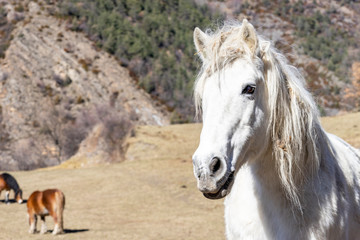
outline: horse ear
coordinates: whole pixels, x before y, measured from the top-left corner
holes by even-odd
[[[196,49],[197,53],[195,54],[198,54],[202,60],[206,59],[206,47],[208,36],[197,27],[196,27],[194,31],[194,42]]]
[[[261,41],[259,45],[260,45],[260,51],[261,59],[265,54],[266,53],[267,53],[270,47],[270,42],[268,41]]]
[[[255,29],[254,28],[247,20],[248,19],[244,19],[240,30],[240,36],[242,40],[246,43],[253,54],[255,54],[255,52],[257,49],[258,45],[258,41]]]

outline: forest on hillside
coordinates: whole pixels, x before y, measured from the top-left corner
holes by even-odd
[[[196,4],[194,0],[171,0],[167,1],[155,0],[66,0],[58,2],[59,11],[57,15],[68,22],[68,29],[85,32],[90,39],[94,41],[97,47],[105,50],[116,57],[122,65],[129,69],[140,86],[148,92],[155,99],[165,104],[172,113],[172,123],[193,122],[192,90],[195,77],[199,64],[194,55],[195,51],[192,38],[193,29],[197,26],[203,29],[220,25],[227,16],[216,11],[207,4],[215,1],[203,1],[203,5]],[[324,9],[321,1],[306,2],[302,0],[294,1],[284,0],[268,1],[270,0],[248,1],[241,1],[237,14],[242,13],[246,15],[269,13],[294,26],[294,36],[303,54],[320,61],[322,65],[335,74],[340,81],[348,84],[353,80],[352,70],[352,63],[360,61],[360,52],[356,32],[342,23],[344,18],[337,8],[331,7],[322,12],[317,9]],[[332,87],[329,94],[340,96],[331,105],[336,108],[340,108],[341,89],[337,87]],[[342,6],[353,8],[356,1],[350,0],[337,1]],[[313,77],[310,72],[308,82],[316,81],[318,76]]]
[[[116,57],[122,65],[128,68],[133,74],[139,85],[147,91],[152,97],[165,104],[172,113],[172,122],[177,123],[193,121],[192,88],[198,66],[196,59],[192,36],[194,27],[209,27],[213,19],[221,19],[222,17],[211,12],[206,6],[197,6],[193,0],[172,0],[166,1],[154,0],[64,0],[59,3],[59,17],[68,19],[69,23],[68,27],[72,30],[85,32],[90,39],[94,41],[97,47],[105,50]]]

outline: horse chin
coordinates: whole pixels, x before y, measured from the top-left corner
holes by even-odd
[[[229,194],[230,190],[231,187],[234,179],[234,172],[232,172],[228,177],[224,184],[220,187],[218,191],[214,193],[203,193],[204,196],[209,199],[215,200],[223,198]]]

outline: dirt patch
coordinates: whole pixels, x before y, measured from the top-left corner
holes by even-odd
[[[360,148],[360,112],[356,112],[358,113],[353,113],[335,116],[333,117],[325,117],[321,118],[321,123],[325,129],[327,131],[340,137],[349,143],[353,146],[357,148]]]

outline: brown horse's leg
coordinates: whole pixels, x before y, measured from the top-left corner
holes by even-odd
[[[30,227],[29,232],[29,233],[33,234],[37,231],[36,230],[37,216],[35,214],[31,213],[32,214],[28,214]]]
[[[5,203],[8,204],[9,204],[9,196],[10,192],[11,191],[7,190],[5,192]]]
[[[53,217],[55,224],[53,232],[53,234],[57,234],[64,233],[63,224],[63,212],[65,204],[65,198],[64,194],[60,191],[57,191],[55,194],[55,200],[56,200],[52,210],[53,210],[51,214]]]
[[[55,211],[51,213],[52,218],[53,216],[54,224],[54,229],[52,233],[54,235],[58,234],[59,233],[60,233],[59,225],[58,221],[58,217],[57,216],[56,211]]]
[[[41,216],[41,227],[40,234],[44,234],[48,231],[47,230],[45,219],[45,216]]]

